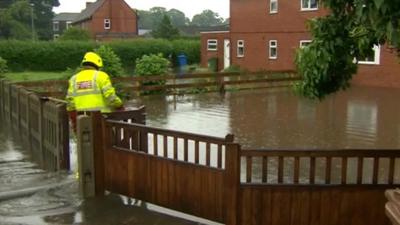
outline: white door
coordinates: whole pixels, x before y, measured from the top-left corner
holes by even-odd
[[[225,39],[224,42],[224,69],[229,67],[230,65],[230,41],[229,39]]]

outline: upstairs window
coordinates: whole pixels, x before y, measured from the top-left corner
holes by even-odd
[[[104,29],[108,30],[111,29],[111,20],[109,19],[104,19]]]
[[[53,24],[53,31],[59,31],[59,22],[58,21],[54,21]]]
[[[207,50],[210,51],[217,51],[217,49],[218,41],[215,39],[208,39],[207,42]]]
[[[311,40],[301,40],[300,43],[299,47],[302,48],[306,47],[308,45],[311,43]]]
[[[244,57],[244,40],[238,40],[237,43],[237,57]]]
[[[364,64],[375,65],[379,65],[380,63],[380,46],[375,45],[373,48],[373,50],[372,54],[362,59],[358,59],[358,64]]]
[[[269,43],[269,59],[277,59],[277,40],[270,40]]]
[[[318,0],[301,0],[301,10],[305,11],[310,10],[317,10],[318,8]]]
[[[270,0],[270,12],[271,14],[279,12],[278,11],[278,0]]]

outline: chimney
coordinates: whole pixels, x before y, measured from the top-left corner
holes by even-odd
[[[94,2],[86,2],[86,8],[87,8]]]

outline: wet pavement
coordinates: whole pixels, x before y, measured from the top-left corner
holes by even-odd
[[[399,101],[400,89],[354,87],[349,90],[329,97],[322,102],[302,99],[283,89],[231,92],[224,95],[213,93],[179,96],[146,96],[134,99],[127,104],[131,106],[146,105],[147,123],[153,126],[221,137],[233,132],[236,141],[246,148],[316,148],[320,149],[341,148],[364,148],[379,149],[400,147],[400,106]],[[78,192],[78,187],[73,172],[48,173],[40,169],[31,161],[30,152],[23,147],[16,135],[11,135],[6,125],[1,121],[0,132],[0,224],[20,225],[81,224],[141,224],[145,225],[160,224],[182,225],[187,224],[216,224],[211,222],[124,197],[110,194],[103,198],[82,199]],[[76,154],[72,152],[72,162],[74,165],[74,158]]]
[[[73,172],[69,173],[65,172],[49,173],[38,168],[35,163],[31,162],[30,152],[20,145],[21,141],[14,135],[7,133],[8,129],[3,122],[0,131],[0,225],[53,225],[57,224],[98,225],[107,225],[111,224],[120,225],[156,225],[160,224],[175,225],[216,224],[216,223],[187,215],[122,196],[112,194],[108,194],[104,197],[100,198],[93,198],[84,200],[79,194],[77,181]]]

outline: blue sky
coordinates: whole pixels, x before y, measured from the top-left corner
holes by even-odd
[[[213,11],[218,13],[221,17],[225,18],[229,18],[229,0],[124,0],[133,8],[143,10],[147,10],[155,6],[159,6],[164,7],[168,10],[174,8],[179,10],[185,13],[185,15],[191,19],[194,15],[200,13],[205,9],[210,9]],[[64,12],[80,12],[84,8],[87,1],[94,2],[94,0],[59,0],[61,6],[53,8],[53,11],[57,13]]]

